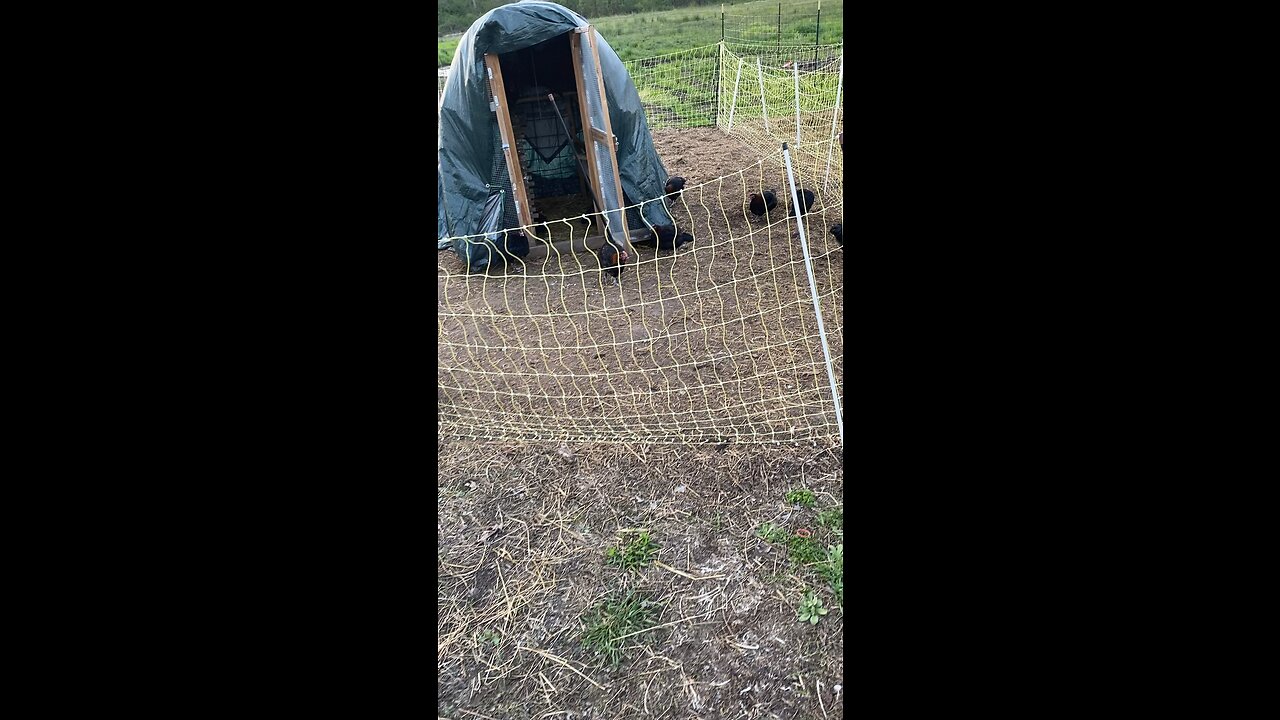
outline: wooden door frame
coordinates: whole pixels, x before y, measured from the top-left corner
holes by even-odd
[[[528,231],[528,227],[532,224],[532,215],[519,158],[500,64],[500,60],[498,54],[484,53],[484,59],[488,72],[492,94],[492,99],[496,106],[497,118],[504,155],[512,188],[517,216],[517,226]]]
[[[589,24],[573,31],[570,44],[574,63],[574,75],[578,93],[578,101],[588,162],[588,179],[596,196],[603,205],[604,197],[597,179],[599,166],[593,140],[597,140],[606,148],[612,161],[614,184],[619,205],[622,227],[612,233],[616,239],[620,236],[625,250],[633,260],[637,256],[630,241],[625,211],[625,202],[620,181],[620,169],[613,141],[613,134],[597,45],[594,38],[593,26]],[[591,125],[589,102],[582,70],[582,57],[580,43],[585,34],[591,49],[592,59],[596,72],[596,83],[602,105],[604,132],[598,130]],[[601,207],[602,214],[606,208]]]

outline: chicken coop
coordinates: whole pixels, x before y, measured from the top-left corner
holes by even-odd
[[[642,212],[624,207],[663,197],[666,172],[654,148],[639,95],[624,65],[596,30],[582,17],[558,4],[527,0],[494,9],[477,20],[461,39],[439,101],[440,119],[438,183],[440,237],[477,234],[486,199],[503,192],[502,227],[525,229],[531,237],[540,238],[539,221],[601,212],[606,232],[624,247],[629,247],[631,233],[645,225],[671,222],[662,201],[646,203]]]

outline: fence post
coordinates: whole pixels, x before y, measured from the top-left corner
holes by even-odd
[[[769,133],[767,113],[767,105],[763,77],[761,62],[759,56],[757,56],[757,66],[762,107],[762,111],[764,123],[765,132]]]
[[[744,60],[745,59],[740,57],[736,75],[728,123],[728,130],[732,130],[733,120],[736,109],[736,101],[741,73]]]
[[[820,335],[833,401],[841,445],[844,441],[843,424],[837,385],[835,379],[831,356],[820,306],[820,301],[812,268],[812,262],[805,232],[805,219],[809,214],[797,213],[795,219],[805,260],[805,264]],[[793,204],[792,208],[801,207],[787,144],[784,142],[782,147]]]
[[[777,36],[778,48],[780,52],[781,46],[781,16],[782,6],[781,1],[778,6],[777,27]]]
[[[721,4],[721,13],[722,25],[721,29],[722,31],[721,42],[724,42],[725,38],[725,13],[724,6],[725,5]]]
[[[793,73],[795,81],[795,94],[796,140],[796,144],[801,144],[800,103],[800,99],[798,79],[798,60],[793,59]]]
[[[841,56],[838,85],[835,103],[833,110],[833,117],[831,131],[831,144],[829,148],[826,171],[824,178],[824,189],[829,183],[830,171],[836,136],[836,125],[841,105],[840,104],[841,100],[843,73],[843,52]]]
[[[817,17],[815,35],[815,49],[814,56],[815,70],[818,60],[818,48],[820,44],[820,30],[821,8],[821,0],[818,0],[817,11]],[[723,29],[722,31],[722,37],[723,35]]]
[[[724,62],[725,48],[725,44],[723,40],[718,45],[718,52],[716,69],[713,81],[715,85],[716,101],[713,111],[712,123],[719,128],[719,118],[721,114],[721,87],[722,67]]]

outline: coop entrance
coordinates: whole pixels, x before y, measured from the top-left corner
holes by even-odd
[[[614,139],[594,35],[589,26],[569,32],[530,47],[506,53],[485,55],[502,155],[495,158],[495,185],[510,188],[507,227],[524,227],[535,237],[545,238],[547,232],[534,219],[555,220],[603,211],[606,232],[627,249],[631,248],[621,208],[623,199]]]

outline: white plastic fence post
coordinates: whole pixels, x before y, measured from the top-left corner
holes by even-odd
[[[796,223],[805,260],[805,264],[820,335],[833,401],[841,446],[844,442],[843,423],[837,386],[828,342],[820,306],[820,302],[813,271],[811,258],[805,232],[805,219],[809,214],[796,212]],[[788,179],[794,208],[800,207],[800,201],[792,167],[791,159],[787,144],[784,142],[782,146]]]
[[[798,62],[793,59],[793,66],[795,82],[795,101],[796,123],[796,144],[800,144],[801,140],[800,117],[800,100],[798,74]]]
[[[763,117],[765,133],[769,133],[769,129],[767,113],[767,107],[761,62],[759,56],[757,56],[757,66]]]
[[[736,109],[736,101],[741,73],[744,61],[744,58],[739,58],[739,60],[733,93],[729,118],[728,123],[728,130],[732,130],[734,116]]]
[[[841,55],[839,76],[837,92],[833,114],[831,133],[831,144],[829,148],[826,171],[824,178],[824,186],[829,185],[830,179],[830,172],[836,137],[836,128],[837,120],[841,106],[841,101],[843,74],[843,52]]]

